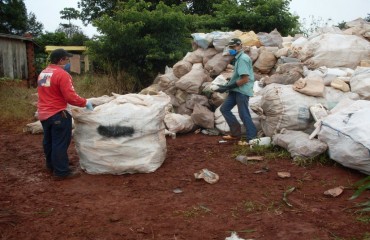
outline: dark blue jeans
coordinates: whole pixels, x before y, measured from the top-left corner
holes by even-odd
[[[239,115],[246,129],[246,140],[248,141],[256,138],[257,134],[257,130],[252,120],[249,110],[248,106],[249,102],[249,96],[242,94],[238,92],[230,91],[227,97],[223,103],[220,109],[221,112],[224,117],[230,128],[231,135],[235,137],[241,136],[241,126],[237,119],[231,111],[236,104],[237,106]]]
[[[41,121],[43,128],[44,133],[43,144],[44,153],[46,158],[46,166],[49,170],[53,171],[54,175],[59,176],[66,176],[70,173],[69,164],[69,160],[67,152],[69,146],[71,141],[72,133],[72,118],[70,114],[66,111],[62,111],[46,119],[48,120]]]

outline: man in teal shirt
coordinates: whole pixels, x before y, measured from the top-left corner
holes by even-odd
[[[228,91],[229,93],[221,107],[220,110],[229,126],[231,135],[222,136],[224,140],[236,140],[241,137],[241,127],[235,116],[231,111],[236,104],[237,106],[239,115],[246,129],[246,138],[247,142],[255,138],[257,134],[257,130],[253,122],[248,108],[249,102],[249,97],[253,97],[254,76],[252,62],[250,58],[242,49],[242,43],[240,39],[234,38],[228,44],[230,56],[231,55],[235,56],[235,62],[233,75],[227,85],[219,85],[219,87],[216,91],[222,93]]]

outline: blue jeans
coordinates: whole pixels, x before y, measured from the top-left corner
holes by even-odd
[[[46,158],[46,166],[49,170],[53,171],[54,175],[63,177],[70,174],[69,164],[69,160],[67,152],[69,146],[71,141],[72,133],[72,118],[70,114],[66,111],[62,111],[46,119],[48,120],[41,121],[44,133],[43,144],[44,153]]]
[[[223,103],[220,109],[221,112],[230,128],[231,135],[235,137],[241,136],[241,126],[237,119],[231,111],[236,104],[237,106],[239,115],[246,129],[246,140],[248,141],[256,138],[257,134],[257,130],[252,120],[249,110],[248,106],[249,102],[249,96],[242,94],[238,92],[230,91],[229,94]]]

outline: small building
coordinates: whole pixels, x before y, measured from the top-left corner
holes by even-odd
[[[70,69],[71,72],[79,74],[88,72],[90,68],[90,65],[88,55],[85,54],[86,50],[87,50],[86,46],[47,46],[46,45],[45,50],[49,55],[53,50],[60,48],[61,48],[74,55],[70,59],[71,66]]]
[[[31,35],[20,36],[0,33],[0,78],[16,79],[23,80],[27,80],[29,87],[36,79],[35,56],[34,50],[35,44]]]

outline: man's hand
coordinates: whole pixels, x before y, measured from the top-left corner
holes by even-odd
[[[235,83],[228,85],[218,85],[219,88],[214,91],[218,92],[223,93],[230,90],[238,87],[239,86]]]
[[[225,85],[217,85],[218,87],[219,88],[215,90],[216,92],[223,93],[229,90],[229,88]]]
[[[91,102],[87,101],[86,104],[86,109],[92,111],[93,111],[93,107]]]

